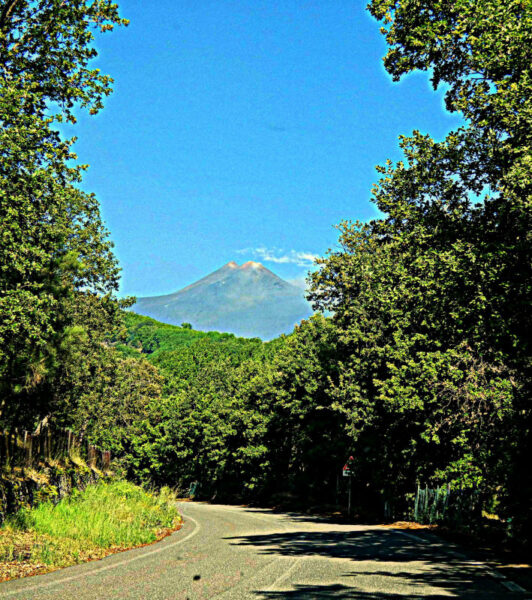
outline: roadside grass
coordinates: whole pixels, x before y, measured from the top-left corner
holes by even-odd
[[[175,504],[175,496],[168,488],[154,494],[126,481],[90,485],[84,492],[76,492],[56,505],[46,502],[32,509],[23,510],[8,518],[0,530],[0,581],[49,571],[86,561],[97,559],[118,551],[151,543],[163,537],[177,528],[181,520]]]

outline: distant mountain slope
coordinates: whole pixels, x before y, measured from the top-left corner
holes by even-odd
[[[195,329],[206,331],[222,331],[245,337],[259,337],[265,340],[271,339],[283,333],[291,332],[295,324],[313,313],[301,289],[288,283],[257,262],[250,261],[240,266],[232,261],[196,282],[172,294],[161,296],[140,298],[132,308],[136,312],[170,324],[179,325],[184,322],[190,322]]]

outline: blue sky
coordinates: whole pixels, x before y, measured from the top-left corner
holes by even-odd
[[[458,116],[444,112],[441,92],[433,93],[426,74],[414,74],[394,84],[381,66],[386,47],[377,24],[364,9],[364,3],[344,0],[201,0],[159,0],[155,2],[121,0],[122,15],[131,21],[130,26],[97,38],[100,55],[94,65],[115,78],[115,91],[98,117],[82,117],[74,133],[80,138],[75,147],[81,162],[91,164],[83,187],[97,194],[123,270],[121,294],[145,296],[173,292],[230,261],[258,260],[285,279],[303,278],[313,255],[321,255],[336,245],[337,233],[333,226],[343,219],[368,220],[377,214],[370,200],[371,185],[376,179],[374,167],[389,158],[399,159],[397,136],[418,129],[439,139],[460,123]]]

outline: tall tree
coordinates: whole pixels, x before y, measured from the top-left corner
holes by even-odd
[[[1,418],[30,423],[50,411],[49,399],[37,390],[46,383],[48,393],[63,354],[83,339],[89,339],[96,349],[104,331],[115,319],[117,308],[113,295],[117,288],[119,271],[107,233],[102,223],[96,198],[77,188],[85,167],[74,162],[77,158],[72,148],[75,139],[63,140],[56,129],[57,123],[75,123],[75,109],[80,108],[95,114],[103,107],[103,98],[111,92],[111,78],[88,66],[97,53],[92,44],[95,30],[106,31],[126,22],[119,15],[117,5],[107,0],[5,0],[0,9],[0,119],[2,127],[0,142],[0,375],[2,403]],[[79,319],[84,301],[93,307],[91,329]]]
[[[430,70],[433,85],[446,84],[446,107],[463,114],[466,124],[439,142],[418,132],[400,138],[404,159],[378,168],[381,177],[372,194],[384,217],[366,224],[343,223],[340,238],[344,250],[329,255],[313,279],[312,298],[316,306],[333,311],[344,361],[333,391],[351,423],[351,434],[363,448],[375,448],[368,456],[380,457],[368,472],[387,484],[390,492],[399,485],[412,488],[417,478],[472,483],[504,496],[505,510],[523,513],[516,505],[518,493],[507,473],[520,480],[523,499],[530,493],[530,479],[520,467],[520,452],[530,452],[531,303],[532,95],[532,11],[529,2],[498,0],[427,1],[373,0],[368,9],[380,21],[390,49],[383,62],[395,80],[415,69]]]

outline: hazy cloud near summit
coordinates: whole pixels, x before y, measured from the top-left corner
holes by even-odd
[[[290,279],[286,279],[287,282],[305,291],[307,291],[307,282],[305,277],[301,276],[301,277],[292,278]]]
[[[317,256],[309,252],[304,252],[293,250],[286,251],[283,249],[276,248],[270,249],[263,247],[259,247],[257,248],[247,248],[236,251],[240,254],[251,254],[254,258],[258,258],[266,262],[270,262],[280,264],[295,264],[298,266],[307,268],[312,267]]]

